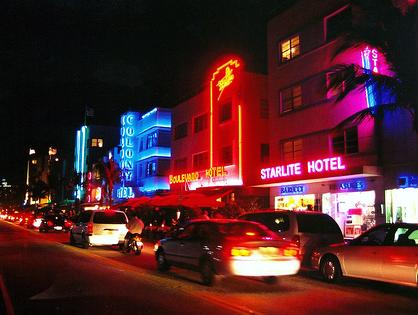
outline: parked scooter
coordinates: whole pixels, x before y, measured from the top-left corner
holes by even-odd
[[[136,255],[140,255],[144,246],[140,234],[136,233],[135,232],[130,238],[128,242],[127,248],[125,252],[128,253],[133,253]]]

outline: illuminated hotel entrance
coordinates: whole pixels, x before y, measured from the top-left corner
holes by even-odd
[[[386,223],[403,222],[418,223],[418,188],[411,188],[404,188],[387,190],[385,192]]]

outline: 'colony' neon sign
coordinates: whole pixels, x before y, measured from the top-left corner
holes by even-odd
[[[322,159],[307,161],[304,165],[300,162],[288,164],[265,168],[261,169],[260,174],[260,178],[263,180],[285,178],[303,175],[306,174],[315,174],[327,172],[334,172],[344,170],[346,169],[346,166],[344,165],[341,157],[331,157]]]

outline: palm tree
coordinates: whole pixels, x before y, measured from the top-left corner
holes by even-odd
[[[120,181],[121,172],[119,167],[117,163],[116,164],[112,158],[107,161],[101,160],[94,165],[95,177],[100,183],[102,187],[103,195],[103,199],[109,201],[108,205],[112,207],[112,200],[113,190],[114,184]]]
[[[375,106],[364,109],[348,118],[339,125],[339,128],[349,122],[360,121],[371,117],[381,122],[386,112],[404,109],[410,112],[412,116],[414,129],[418,134],[418,8],[416,0],[352,0],[353,21],[351,26],[341,38],[335,56],[339,55],[351,48],[367,45],[376,49],[383,55],[392,75],[386,75],[367,69],[355,64],[340,64],[335,67],[338,75],[334,76],[330,84],[329,90],[338,89],[342,92],[337,96],[336,101],[340,101],[353,91],[373,86],[373,91],[376,101]]]

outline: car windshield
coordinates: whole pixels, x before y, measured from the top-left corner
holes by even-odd
[[[324,233],[337,234],[341,233],[340,229],[338,225],[332,218],[327,215],[317,214],[313,214],[300,213],[296,214],[298,227],[299,232],[306,233]]]
[[[106,211],[104,212],[96,212],[94,216],[93,221],[94,223],[103,224],[126,224],[126,220],[125,216],[122,212]]]
[[[274,237],[274,235],[269,231],[256,224],[249,223],[243,222],[233,222],[235,223],[219,224],[219,232],[224,235],[230,237],[252,237],[256,236],[261,237]]]

